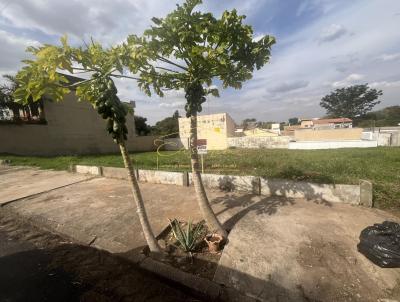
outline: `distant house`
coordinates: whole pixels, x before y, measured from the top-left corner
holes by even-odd
[[[313,127],[316,128],[328,128],[332,129],[345,128],[352,128],[352,120],[348,118],[336,118],[332,119],[324,119],[314,120],[313,123]]]
[[[352,120],[348,118],[334,118],[330,119],[302,119],[301,122],[300,128],[307,129],[333,129],[348,128],[352,128]]]
[[[11,113],[7,114],[5,119],[0,122],[0,153],[5,153],[23,155],[39,155],[43,156],[56,155],[94,154],[119,152],[119,149],[106,130],[106,123],[88,102],[78,102],[74,91],[70,91],[61,102],[55,102],[49,99],[44,99],[36,104],[9,108]],[[145,151],[154,150],[153,137],[138,137],[136,134],[133,114],[127,114],[127,120],[128,134],[127,147],[129,151]],[[81,79],[67,75],[68,80],[73,82]],[[135,103],[131,102],[130,107],[134,108]]]

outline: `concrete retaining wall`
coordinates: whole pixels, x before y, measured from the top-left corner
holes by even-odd
[[[123,179],[127,180],[128,178],[128,173],[127,169],[123,168],[107,167],[102,167],[102,176],[106,177],[119,179]]]
[[[247,192],[254,194],[260,194],[260,181],[259,177],[253,176],[237,176],[229,175],[207,174],[203,174],[201,175],[203,183],[206,188],[214,189],[218,189],[223,191],[232,192],[232,191]],[[188,176],[189,180],[189,185],[193,185],[192,174],[190,172]]]
[[[220,190],[228,192],[236,191],[268,196],[283,196],[289,198],[304,198],[308,200],[320,200],[334,203],[339,202],[357,205],[362,205],[372,207],[373,203],[372,196],[372,182],[361,180],[359,185],[329,184],[320,184],[277,179],[266,179],[255,176],[243,176],[208,174],[202,174],[202,179],[203,183],[206,188]],[[193,185],[192,174],[185,172],[173,172],[150,170],[136,170],[137,175],[139,182],[146,182],[160,184],[169,184],[181,186],[188,186]],[[113,178],[124,179],[128,179],[128,174],[125,168],[103,167],[76,165],[73,170],[78,173],[82,173],[96,175]]]
[[[182,186],[187,184],[187,180],[184,175],[186,173],[178,172],[168,172],[164,171],[148,170],[138,170],[138,177],[139,181],[160,184],[167,184],[178,185]]]
[[[272,196],[282,196],[290,198],[304,198],[308,200],[314,199],[330,202],[340,202],[352,204],[360,204],[360,185],[344,185],[340,184],[336,185],[326,184],[319,184],[304,182],[299,182],[287,180],[279,180],[275,179],[271,180],[267,179],[260,179],[261,187],[261,195]]]
[[[377,141],[360,140],[356,141],[315,141],[293,142],[289,142],[289,149],[307,149],[305,150],[314,149],[327,149],[350,148],[366,148],[377,147]]]
[[[285,136],[277,136],[275,137],[231,137],[227,138],[227,143],[228,147],[235,148],[258,148],[279,149],[277,148],[283,149],[287,149],[291,137]]]
[[[82,174],[100,175],[101,175],[101,167],[95,166],[77,165],[75,165],[74,170],[76,172]]]

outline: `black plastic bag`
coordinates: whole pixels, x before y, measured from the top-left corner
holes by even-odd
[[[360,235],[360,242],[357,246],[359,252],[366,256],[370,260],[377,265],[384,268],[389,268],[400,267],[400,224],[388,221],[384,221],[382,224],[375,224],[364,229]]]

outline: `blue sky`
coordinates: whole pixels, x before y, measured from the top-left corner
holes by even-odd
[[[204,11],[210,11],[219,16],[224,10],[236,8],[238,12],[247,16],[246,23],[252,25],[256,36],[270,34],[276,36],[277,44],[273,46],[271,62],[255,73],[253,79],[248,81],[241,90],[220,90],[221,98],[209,98],[202,113],[229,112],[238,123],[245,118],[254,117],[261,121],[284,121],[291,117],[319,117],[325,113],[319,106],[320,98],[336,88],[361,83],[369,83],[371,87],[383,90],[382,102],[377,108],[400,104],[400,0],[240,0],[205,0],[199,8]],[[130,33],[140,34],[150,23],[151,16],[162,17],[175,7],[175,1],[147,0],[85,0],[0,0],[0,74],[13,73],[21,66],[20,62],[25,56],[25,46],[43,43],[58,43],[60,35],[67,34],[75,45],[91,37],[107,45],[119,44]],[[147,117],[151,124],[171,114],[177,109],[183,114],[184,96],[181,91],[171,92],[164,98],[146,96],[136,87],[136,83],[124,80],[117,83],[122,100],[135,100],[137,104],[137,114]]]

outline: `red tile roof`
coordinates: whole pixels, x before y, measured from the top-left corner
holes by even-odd
[[[352,121],[351,119],[347,118],[335,118],[333,119],[325,119],[313,120],[313,123],[316,124],[327,124],[344,123],[351,123]]]

